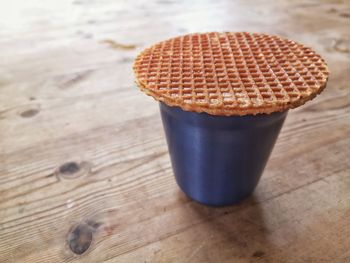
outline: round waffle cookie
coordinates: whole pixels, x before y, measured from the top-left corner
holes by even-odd
[[[138,85],[143,92],[170,106],[178,106],[187,111],[204,112],[214,115],[242,115],[275,112],[297,107],[312,99],[325,88],[329,73],[326,63],[322,58],[311,49],[293,41],[265,34],[251,33],[219,33],[213,32],[180,36],[156,44],[142,51],[137,57],[133,67]]]

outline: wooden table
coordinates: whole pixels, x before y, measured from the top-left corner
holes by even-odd
[[[350,39],[350,1],[276,1],[272,0],[208,1],[119,1],[107,0],[27,1],[13,0],[1,4],[0,13],[0,251],[0,262],[280,262],[350,262]],[[240,205],[222,208],[211,208],[200,205],[186,198],[174,181],[157,105],[152,99],[139,92],[134,83],[131,66],[135,55],[143,48],[157,41],[188,32],[216,31],[256,31],[282,35],[313,47],[325,57],[332,72],[327,90],[315,100],[296,110],[290,112],[262,179],[253,196]]]

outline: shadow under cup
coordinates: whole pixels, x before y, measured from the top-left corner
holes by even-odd
[[[261,176],[287,114],[287,111],[264,114],[240,116],[215,116],[204,113],[200,113],[185,111],[178,107],[172,107],[160,102],[160,110],[174,173],[179,187],[191,198],[203,204],[214,206],[222,206],[238,203],[250,195],[254,190]]]

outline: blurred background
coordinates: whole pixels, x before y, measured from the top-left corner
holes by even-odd
[[[349,216],[350,198],[349,194],[350,104],[350,2],[346,0],[293,0],[285,1],[263,0],[220,0],[186,1],[164,0],[151,1],[95,0],[14,0],[0,1],[0,262],[186,262],[247,262],[350,262]],[[275,34],[295,40],[311,47],[324,57],[329,65],[331,76],[327,89],[315,100],[290,113],[262,180],[253,198],[240,206],[218,209],[210,209],[191,202],[178,189],[174,181],[156,103],[137,90],[132,70],[133,61],[138,52],[154,43],[177,35],[207,31],[248,31]]]

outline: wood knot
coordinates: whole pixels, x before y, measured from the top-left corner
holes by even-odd
[[[40,112],[40,105],[38,104],[30,104],[32,105],[27,105],[22,107],[18,112],[17,110],[17,114],[23,118],[30,118],[36,115]]]
[[[37,113],[38,115],[39,110],[37,109],[29,109],[27,110],[26,110],[20,113],[20,116],[24,118],[29,118],[35,116]]]
[[[69,246],[69,247],[73,253],[80,255],[87,251],[90,246],[92,242],[93,234],[93,229],[88,225],[84,223],[78,225],[70,231],[67,238],[67,242]]]
[[[260,250],[255,251],[252,255],[252,257],[259,258],[264,256],[265,254],[266,253]]]
[[[340,13],[339,16],[346,18],[350,18],[350,13],[344,12],[342,13]]]
[[[24,118],[29,118],[34,116],[39,113],[39,109],[30,109],[20,112],[20,116]]]
[[[76,254],[81,255],[89,249],[93,240],[93,236],[94,232],[103,224],[101,222],[97,222],[93,220],[87,220],[87,221],[79,224],[71,229],[68,234],[67,238],[67,242],[69,247],[72,252]]]
[[[83,162],[79,163],[72,161],[65,163],[58,167],[55,173],[59,178],[68,179],[73,179],[84,176],[88,175],[91,171],[91,164],[88,162]]]
[[[73,174],[79,171],[80,169],[79,165],[75,162],[68,162],[64,164],[59,167],[59,172],[63,174]]]

